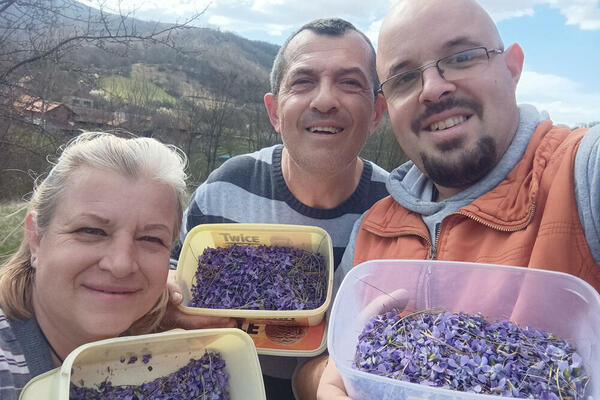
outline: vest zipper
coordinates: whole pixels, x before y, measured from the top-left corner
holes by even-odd
[[[493,225],[477,217],[464,212],[458,211],[449,215],[461,215],[468,218],[489,228],[503,232],[513,232],[524,229],[530,223],[534,216],[536,207],[534,202],[532,204],[528,219],[525,223],[517,227],[513,228],[505,228],[497,225]],[[430,243],[429,259],[431,260],[435,259],[437,251],[437,247],[443,221],[436,225],[435,243],[435,247]]]
[[[513,232],[521,230],[528,226],[532,220],[535,213],[536,206],[533,202],[531,208],[527,221],[523,224],[513,228],[507,228],[500,226],[491,224],[477,217],[464,212],[458,211],[452,214],[461,215],[471,219],[491,229],[503,232]],[[437,236],[436,238],[436,244],[437,242]]]
[[[434,260],[436,256],[437,251],[437,247],[441,230],[441,228],[442,222],[439,223],[435,225],[435,227],[436,232],[434,237],[435,241],[435,247],[432,242],[432,245],[431,243],[429,254],[430,252],[429,258],[430,260]]]

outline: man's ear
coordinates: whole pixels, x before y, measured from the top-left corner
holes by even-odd
[[[25,234],[27,237],[31,255],[32,260],[37,259],[37,254],[39,249],[41,236],[39,233],[39,230],[35,221],[32,214],[30,213],[25,216]]]
[[[270,121],[276,132],[280,133],[280,120],[278,114],[278,105],[276,96],[272,93],[268,93],[264,95],[264,102]]]
[[[517,43],[513,43],[509,48],[505,50],[504,55],[505,62],[510,72],[515,86],[516,86],[520,78],[523,67],[524,58],[524,54],[522,49]]]
[[[387,108],[387,103],[384,97],[380,92],[376,96],[374,108],[373,118],[370,125],[370,130],[369,135],[371,135],[375,130],[377,126],[384,114]]]

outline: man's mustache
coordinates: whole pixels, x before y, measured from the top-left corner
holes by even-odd
[[[418,135],[422,127],[423,121],[438,113],[455,108],[460,108],[472,110],[480,119],[482,116],[483,110],[481,105],[477,101],[461,98],[449,98],[439,102],[426,105],[426,110],[417,118],[411,123],[411,128],[414,133]]]

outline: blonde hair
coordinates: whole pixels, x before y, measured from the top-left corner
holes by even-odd
[[[136,178],[147,176],[171,187],[176,196],[176,219],[174,223],[173,242],[179,233],[186,194],[185,171],[187,159],[184,153],[175,146],[165,145],[152,138],[134,137],[120,137],[113,134],[100,132],[84,132],[68,143],[46,177],[36,185],[28,205],[28,214],[32,215],[40,234],[44,233],[50,223],[71,175],[78,169],[83,166],[116,172],[127,177]],[[25,233],[20,247],[0,269],[0,306],[8,317],[23,319],[34,315],[31,301],[34,276],[35,272],[31,265],[31,254]],[[133,323],[127,332],[132,334],[155,331],[164,314],[168,300],[167,286],[156,303],[146,315]]]

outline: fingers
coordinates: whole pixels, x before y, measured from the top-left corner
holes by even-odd
[[[334,363],[330,356],[321,377],[317,391],[317,400],[351,400],[347,395],[342,378],[337,369]]]
[[[319,383],[324,369],[327,363],[328,357],[327,353],[308,360],[298,367],[292,380],[294,387],[294,392],[299,399],[315,399]]]
[[[359,317],[361,321],[365,322],[374,316],[380,314],[390,311],[393,309],[400,311],[405,307],[408,302],[408,292],[404,289],[397,289],[388,294],[382,294],[373,299],[361,312]]]
[[[169,270],[168,278],[166,284],[168,289],[169,295],[169,302],[175,305],[181,304],[183,297],[181,289],[177,283],[175,278],[176,276],[176,271],[172,270]]]
[[[234,318],[214,316],[198,315],[193,315],[187,314],[181,311],[178,306],[181,300],[177,302],[173,301],[173,292],[169,288],[170,298],[171,298],[160,326],[162,331],[179,328],[188,330],[193,329],[218,328],[230,328],[238,326]]]

